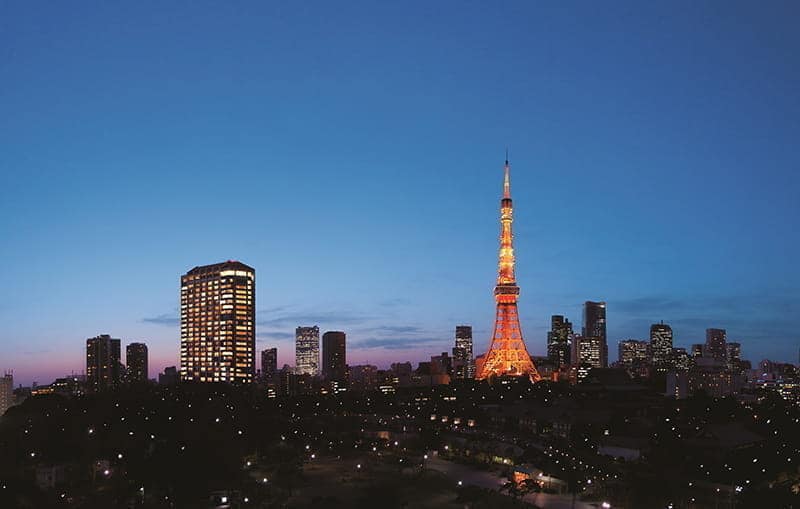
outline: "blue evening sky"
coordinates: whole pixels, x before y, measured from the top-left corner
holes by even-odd
[[[510,147],[521,318],[530,351],[543,355],[550,314],[565,314],[580,328],[582,301],[607,300],[609,348],[613,360],[619,339],[647,337],[649,324],[660,319],[672,324],[679,347],[702,341],[705,327],[725,327],[747,358],[797,361],[800,273],[798,269],[800,202],[800,4],[793,2],[374,2],[18,2],[0,3],[0,260],[3,294],[0,304],[0,369],[15,369],[17,383],[49,383],[54,376],[84,370],[84,339],[103,332],[151,346],[151,375],[178,362],[179,336],[177,317],[180,275],[194,266],[236,258],[257,269],[258,347],[279,346],[279,363],[293,363],[292,335],[297,324],[347,331],[349,364],[420,360],[451,348],[455,324],[473,324],[477,354],[486,348],[493,323],[499,202],[505,146]]]

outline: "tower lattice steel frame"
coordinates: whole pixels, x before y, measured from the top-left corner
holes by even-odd
[[[476,372],[476,379],[485,379],[491,376],[527,376],[534,382],[539,381],[541,378],[526,348],[519,320],[517,302],[520,290],[516,283],[514,269],[515,263],[512,228],[513,216],[513,207],[510,190],[510,166],[507,158],[504,167],[504,184],[500,218],[501,228],[497,284],[494,291],[497,308],[494,331],[489,348]]]

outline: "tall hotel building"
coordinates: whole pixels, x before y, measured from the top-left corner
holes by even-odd
[[[255,270],[237,260],[210,265],[195,267],[181,277],[181,379],[185,381],[248,383],[254,381],[255,365]]]
[[[318,326],[306,327],[296,327],[296,341],[295,345],[296,353],[296,374],[307,374],[315,376],[320,374],[319,364],[320,358],[320,338]]]

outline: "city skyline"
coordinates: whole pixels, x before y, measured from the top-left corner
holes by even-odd
[[[236,258],[259,270],[256,351],[277,346],[280,365],[293,363],[293,329],[304,324],[347,332],[350,364],[419,361],[451,348],[454,325],[472,324],[476,356],[486,351],[494,313],[490,292],[495,278],[497,177],[506,145],[515,169],[517,279],[525,293],[519,307],[527,347],[533,355],[544,356],[551,315],[563,315],[579,327],[584,300],[607,302],[607,338],[613,361],[619,339],[646,339],[651,323],[670,323],[678,348],[704,342],[705,328],[726,328],[728,341],[741,343],[743,358],[797,362],[798,273],[795,264],[800,159],[790,148],[798,132],[797,70],[789,57],[800,42],[792,24],[797,8],[731,6],[728,18],[711,5],[686,7],[691,13],[627,6],[570,8],[512,5],[488,12],[473,6],[356,9],[345,6],[314,21],[301,8],[197,9],[187,21],[177,6],[162,6],[158,16],[132,9],[125,16],[84,6],[55,6],[44,15],[33,5],[10,6],[0,41],[10,51],[0,60],[5,75],[0,100],[8,114],[0,121],[0,231],[8,297],[1,305],[0,371],[14,370],[16,383],[46,382],[84,367],[84,340],[101,334],[149,345],[150,377],[179,360],[179,310],[176,277],[197,265]],[[219,194],[221,178],[234,191]],[[400,36],[411,30],[417,37],[408,43]],[[430,254],[447,246],[444,260]]]

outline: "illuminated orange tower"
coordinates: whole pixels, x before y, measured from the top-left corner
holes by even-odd
[[[504,184],[500,218],[501,228],[497,284],[494,291],[497,308],[495,326],[489,349],[477,369],[476,379],[485,379],[491,376],[527,376],[534,382],[539,381],[541,377],[533,363],[525,345],[519,320],[517,302],[520,291],[515,279],[512,224],[513,220],[513,206],[510,191],[510,166],[507,158],[504,167]]]

